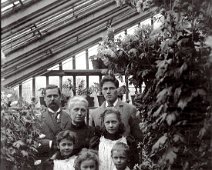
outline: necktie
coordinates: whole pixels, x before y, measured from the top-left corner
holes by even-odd
[[[108,103],[108,106],[106,107],[113,107],[115,106],[111,103]]]
[[[55,120],[58,122],[60,122],[60,112],[57,112],[55,116]]]

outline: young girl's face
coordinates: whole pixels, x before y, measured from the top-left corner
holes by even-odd
[[[114,150],[112,154],[112,158],[114,165],[115,165],[117,170],[124,170],[126,168],[127,164],[127,157],[125,152],[121,150]]]
[[[62,139],[59,144],[58,146],[58,150],[59,149],[62,156],[68,156],[72,153],[73,149],[73,141],[71,141],[67,139]]]
[[[108,133],[113,134],[115,134],[118,130],[120,122],[119,121],[116,114],[115,113],[112,113],[105,115],[104,121],[104,125]]]
[[[89,159],[82,161],[80,165],[80,170],[97,170],[97,166],[94,160],[90,159]]]

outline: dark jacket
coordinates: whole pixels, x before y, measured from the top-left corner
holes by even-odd
[[[83,121],[83,123],[77,126],[72,124],[71,123],[71,127],[68,129],[71,130],[73,132],[76,138],[76,142],[75,142],[73,154],[78,154],[81,150],[83,148],[88,148],[95,149],[98,145],[99,137],[100,135],[96,129],[96,128],[86,125]]]
[[[62,109],[61,112],[59,112],[60,115],[58,120],[55,119],[55,115],[47,110],[41,114],[41,133],[45,135],[45,138],[41,139],[40,141],[41,145],[38,149],[39,154],[38,155],[41,159],[44,158],[44,159],[49,157],[54,153],[55,153],[57,148],[56,145],[56,136],[59,132],[63,130],[67,130],[71,128],[71,120],[70,116],[64,111]],[[50,149],[49,145],[49,141],[52,141],[52,146]]]

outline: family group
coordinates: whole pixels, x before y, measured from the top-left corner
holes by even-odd
[[[125,170],[132,169],[135,164],[139,162],[139,157],[137,145],[142,138],[142,134],[139,128],[139,120],[136,114],[136,108],[132,105],[122,101],[118,97],[117,89],[119,86],[119,81],[112,75],[107,75],[102,78],[100,83],[103,94],[105,98],[105,102],[98,108],[90,110],[89,116],[88,114],[88,101],[82,96],[75,96],[69,99],[66,110],[61,107],[61,92],[57,85],[48,85],[45,90],[45,94],[46,110],[42,113],[40,118],[42,123],[41,128],[42,133],[39,138],[38,159],[35,163],[36,169],[47,170],[89,170]],[[89,117],[89,123],[86,123],[86,117]]]

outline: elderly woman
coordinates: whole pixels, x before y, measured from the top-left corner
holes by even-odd
[[[99,136],[94,127],[93,127],[86,125],[85,120],[88,110],[88,103],[86,99],[82,96],[75,96],[68,101],[67,110],[71,118],[71,128],[68,130],[70,130],[75,134],[76,140],[76,144],[74,148],[74,153],[76,154],[80,152],[82,148],[90,148],[94,149],[97,147],[99,140]]]

